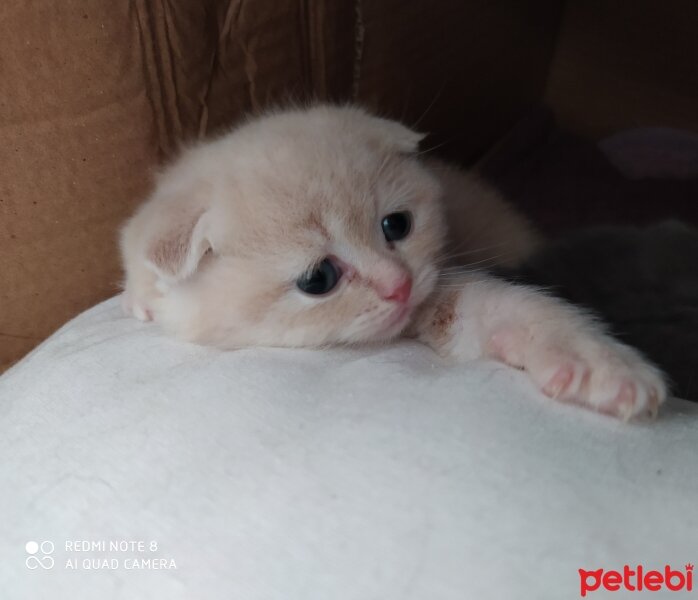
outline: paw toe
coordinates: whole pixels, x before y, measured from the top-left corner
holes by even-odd
[[[620,418],[626,421],[636,414],[639,396],[637,386],[630,380],[622,380],[616,394],[607,404],[601,406],[602,411]]]
[[[653,419],[657,416],[660,404],[664,401],[665,395],[660,391],[661,385],[654,386],[636,377],[629,376],[621,379],[617,387],[617,392],[611,396],[608,401],[599,403],[599,410],[627,421],[638,416],[648,416]]]
[[[544,393],[550,397],[555,398],[559,398],[567,391],[575,377],[575,369],[573,365],[567,364],[558,369],[549,381],[543,388]]]
[[[133,307],[133,314],[138,320],[146,322],[152,320],[152,314],[150,310],[143,306],[136,304]]]
[[[123,292],[121,296],[121,306],[122,310],[126,315],[135,317],[137,319],[143,321],[149,321],[153,318],[151,310],[146,305],[135,300],[129,292]]]

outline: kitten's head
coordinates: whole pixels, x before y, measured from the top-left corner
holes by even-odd
[[[389,339],[403,331],[416,307],[433,291],[437,274],[435,260],[445,234],[438,183],[416,158],[420,135],[395,122],[374,117],[357,108],[320,106],[309,109],[274,113],[249,122],[224,137],[191,150],[162,176],[155,198],[153,215],[165,223],[148,243],[148,261],[169,288],[157,308],[155,317],[192,340],[225,346],[254,345],[304,346]]]

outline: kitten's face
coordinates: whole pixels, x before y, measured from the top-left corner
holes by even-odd
[[[207,183],[212,185],[214,201],[205,218],[209,220],[206,235],[213,250],[202,259],[196,274],[170,289],[175,312],[191,310],[196,305],[196,324],[190,324],[185,334],[201,341],[227,346],[246,345],[315,345],[388,339],[402,332],[415,308],[432,292],[437,275],[435,260],[444,236],[438,184],[413,155],[419,137],[400,125],[371,117],[356,109],[325,108],[277,115],[252,123],[205,149],[209,157],[225,160],[215,168],[208,164]]]

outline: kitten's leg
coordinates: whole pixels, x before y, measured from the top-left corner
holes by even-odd
[[[149,321],[153,319],[153,305],[155,301],[161,294],[157,287],[157,277],[143,265],[131,270],[124,284],[124,288],[121,297],[121,305],[123,310],[126,314],[131,315],[142,321]]]
[[[429,344],[439,353],[460,360],[490,357],[527,371],[538,387],[549,397],[580,403],[590,408],[627,419],[642,413],[656,414],[658,407],[666,398],[668,388],[660,371],[634,350],[609,336],[600,324],[571,305],[538,291],[484,276],[465,276],[457,287],[438,292],[435,298],[422,309],[415,322],[414,331],[419,338]]]
[[[121,306],[125,313],[143,321],[152,320],[153,316],[152,306],[154,301],[162,295],[157,286],[158,276],[146,265],[142,227],[139,214],[128,222],[122,231],[120,248],[126,276],[121,297]]]

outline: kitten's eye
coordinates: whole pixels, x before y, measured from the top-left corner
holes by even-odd
[[[305,293],[313,295],[321,295],[330,292],[337,284],[341,276],[341,271],[330,259],[326,258],[312,272],[305,274],[298,279],[296,283],[298,288]]]
[[[381,221],[381,225],[386,241],[390,242],[402,240],[410,233],[412,221],[411,216],[409,212],[397,212],[386,215]]]

